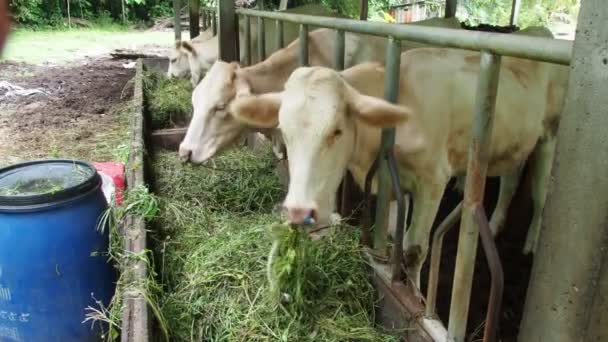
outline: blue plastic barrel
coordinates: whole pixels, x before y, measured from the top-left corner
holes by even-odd
[[[99,309],[98,300],[107,307],[115,290],[116,272],[107,255],[109,241],[107,229],[97,231],[97,221],[107,205],[101,189],[101,177],[91,165],[85,162],[69,160],[43,160],[14,165],[0,170],[0,341],[62,342],[79,341],[98,341],[101,334],[99,322],[91,330],[91,322],[84,323],[89,306]]]

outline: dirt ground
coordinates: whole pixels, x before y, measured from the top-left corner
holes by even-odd
[[[123,113],[132,95],[132,80],[136,71],[122,67],[129,61],[113,60],[103,57],[75,62],[70,65],[53,67],[29,65],[22,63],[7,62],[0,64],[0,72],[3,80],[27,89],[40,88],[48,94],[38,94],[6,97],[0,91],[0,164],[8,164],[23,160],[48,157],[62,157],[79,158],[91,161],[119,160],[120,146],[125,140],[128,130],[128,119]]]

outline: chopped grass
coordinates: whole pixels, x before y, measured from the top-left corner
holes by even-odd
[[[160,214],[155,223],[152,237],[155,243],[155,258],[164,290],[159,306],[173,341],[391,341],[396,339],[381,332],[374,326],[375,292],[369,281],[366,264],[360,250],[358,230],[351,227],[339,226],[330,228],[329,235],[318,241],[311,241],[307,236],[277,224],[279,218],[271,211],[283,194],[279,182],[272,169],[274,164],[270,150],[260,156],[244,148],[230,151],[217,158],[213,167],[181,165],[174,153],[161,153],[154,158],[155,189],[160,196]],[[271,251],[274,255],[272,262],[268,262]]]
[[[192,86],[189,79],[183,78],[168,78],[163,74],[155,70],[151,70],[144,73],[144,89],[147,107],[152,129],[165,128],[187,124],[192,115],[192,101],[191,103]]]

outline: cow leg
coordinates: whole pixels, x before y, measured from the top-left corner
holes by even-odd
[[[542,214],[545,205],[551,171],[556,144],[556,136],[549,136],[541,139],[537,145],[533,160],[532,171],[532,189],[533,211],[533,217],[528,232],[524,249],[524,254],[532,253],[535,251],[541,227]]]
[[[521,168],[519,168],[511,174],[500,177],[500,181],[499,194],[496,206],[492,214],[489,225],[493,236],[497,236],[502,231],[509,207],[511,201],[518,187],[521,174]]]
[[[437,213],[447,181],[439,186],[420,186],[413,196],[414,208],[411,226],[410,226],[405,235],[404,242],[404,247],[406,270],[409,277],[414,283],[417,288],[420,289],[420,274],[422,267],[427,255],[431,229]]]

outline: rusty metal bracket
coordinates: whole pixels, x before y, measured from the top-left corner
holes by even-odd
[[[491,286],[484,333],[483,342],[492,342],[496,341],[496,334],[499,322],[499,315],[502,302],[504,287],[504,274],[497,248],[489,226],[488,220],[482,206],[479,204],[473,209],[473,218],[479,229],[480,238],[486,259],[490,270],[491,280]]]

